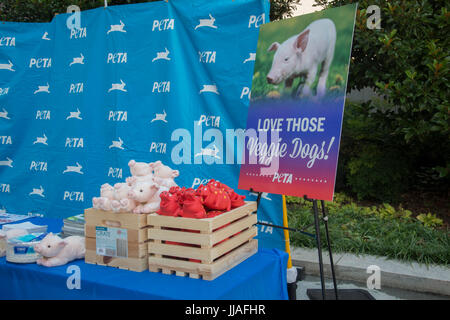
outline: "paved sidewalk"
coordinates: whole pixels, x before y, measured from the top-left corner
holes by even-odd
[[[416,263],[407,263],[394,260],[389,260],[383,257],[379,257],[364,255],[357,256],[352,254],[338,253],[333,253],[336,276],[338,280],[345,280],[365,284],[371,273],[367,273],[367,267],[374,265],[379,267],[381,272],[381,288],[386,287],[442,295],[450,297],[450,268],[432,265],[428,266]],[[305,267],[305,271],[307,275],[319,276],[319,271],[318,256],[317,249],[308,249],[295,247],[291,247],[292,261],[294,266],[300,266]],[[328,252],[326,249],[323,253],[324,271],[326,277],[331,277],[331,272]]]
[[[368,292],[377,300],[450,300],[450,296],[445,296],[428,293],[421,293],[400,289],[396,289],[385,287],[380,288],[382,289],[367,289],[366,284],[356,283],[349,281],[337,281],[338,289],[362,289]],[[320,277],[316,276],[307,275],[304,280],[297,282],[297,300],[310,300],[306,293],[307,289],[321,289]],[[332,279],[326,278],[326,289],[333,289]]]

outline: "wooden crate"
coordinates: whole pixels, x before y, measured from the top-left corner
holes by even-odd
[[[179,276],[188,276],[192,278],[202,278],[206,280],[212,280],[229,270],[257,252],[258,244],[254,238],[257,234],[257,229],[255,225],[257,221],[257,215],[252,213],[256,211],[256,202],[248,202],[243,206],[235,209],[213,218],[203,219],[197,219],[163,216],[155,214],[148,215],[148,234],[149,270],[153,272],[161,272],[167,274],[175,274]],[[167,243],[167,241],[176,243],[178,244]]]
[[[86,263],[102,265],[140,272],[148,269],[147,226],[147,214],[120,213],[98,210],[91,208],[85,210],[85,223],[86,250],[85,261]],[[127,235],[127,257],[121,257],[101,255],[97,254],[96,245],[97,247],[96,230],[97,226],[104,227],[126,229]]]

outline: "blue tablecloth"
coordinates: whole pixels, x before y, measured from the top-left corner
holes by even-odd
[[[256,254],[216,279],[212,281],[148,272],[136,272],[121,270],[116,268],[85,264],[83,260],[74,261],[65,266],[49,268],[33,264],[16,264],[6,262],[5,258],[0,258],[0,299],[157,299],[206,299],[210,300],[223,299],[261,300],[288,299],[286,283],[286,270],[288,255],[284,252],[277,250],[260,249]],[[66,273],[69,265],[76,265],[80,267],[81,275],[81,289],[68,289],[67,280],[71,273]],[[60,232],[62,225],[62,220],[33,218],[30,221],[36,224],[49,224],[49,231]]]

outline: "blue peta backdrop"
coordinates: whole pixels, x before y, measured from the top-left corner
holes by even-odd
[[[76,14],[59,14],[49,23],[0,23],[0,211],[51,217],[65,217],[81,213],[90,206],[92,197],[99,195],[100,184],[122,182],[130,173],[127,163],[131,159],[148,162],[160,160],[181,172],[176,181],[180,186],[196,187],[212,178],[237,188],[244,130],[246,121],[259,27],[269,19],[269,0],[235,0],[195,1],[172,0],[149,3],[106,7],[82,12],[78,18]],[[281,196],[264,194],[258,217],[260,221],[282,224]],[[259,237],[261,246],[284,248],[283,234],[279,230],[259,226]],[[255,200],[256,196],[240,190],[250,200]],[[67,25],[76,25],[79,20],[79,28],[70,29]]]

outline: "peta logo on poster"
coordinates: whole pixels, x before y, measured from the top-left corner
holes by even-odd
[[[76,161],[76,165],[66,166],[66,168],[63,172],[63,174],[70,172],[81,174],[83,175],[84,174],[81,170],[83,167],[77,162]]]
[[[112,32],[119,32],[126,33],[126,30],[124,29],[125,25],[121,20],[119,20],[120,24],[112,25],[111,25],[109,30],[107,31],[107,35],[108,34]]]
[[[71,28],[70,31],[71,29],[70,35],[70,39],[78,39],[87,38],[87,28],[85,27],[81,28]]]
[[[170,61],[172,59],[169,57],[170,51],[166,48],[165,47],[165,51],[159,52],[157,52],[157,56],[152,59],[152,62],[159,60],[166,60]]]
[[[3,145],[12,145],[12,141],[11,136],[0,136],[0,144]]]
[[[50,58],[32,58],[30,59],[29,68],[34,68],[38,69],[43,68],[50,68],[52,63],[52,59]]]
[[[123,140],[119,137],[118,136],[118,140],[113,140],[111,146],[110,144],[109,149],[113,148],[117,148],[123,150],[124,150],[123,145]]]
[[[9,60],[8,59],[8,63],[1,63],[0,66],[0,70],[6,70],[10,71],[15,72],[15,69],[13,69],[13,63]]]
[[[218,155],[218,154],[220,150],[214,144],[212,148],[201,148],[201,150],[199,153],[195,154],[195,157],[204,156],[208,156],[213,157],[217,159],[221,159]]]
[[[205,115],[201,115],[200,118],[197,123],[199,126],[203,124],[207,127],[214,127],[219,128],[220,126],[220,116],[216,116],[212,115],[209,116]]]
[[[108,173],[107,176],[110,177],[115,178],[119,178],[121,179],[123,175],[122,174],[122,169],[120,168],[116,168],[111,167],[108,169]]]
[[[38,84],[38,89],[34,91],[34,95],[35,94],[42,92],[46,93],[50,93],[49,88],[50,87],[48,82],[46,86],[39,86]]]
[[[41,172],[47,172],[47,162],[41,161],[31,161],[29,169],[30,171]]]
[[[167,114],[165,110],[163,110],[163,113],[156,113],[155,116],[156,117],[151,120],[151,124],[152,123],[155,121],[162,121],[166,123],[168,123],[167,119],[166,121]]]
[[[63,200],[66,201],[71,201],[84,202],[84,193],[79,191],[64,191]]]
[[[158,142],[152,142],[150,148],[149,152],[153,152],[161,154],[166,154],[167,145],[166,143]]]
[[[45,198],[44,191],[45,191],[43,187],[41,186],[38,188],[33,188],[31,192],[29,194],[30,196],[35,195]]]
[[[74,65],[75,64],[83,64],[84,66],[84,58],[85,58],[83,54],[81,52],[79,57],[74,57],[72,61],[69,65],[70,66]]]
[[[194,178],[191,188],[195,189],[196,188],[201,185],[205,185],[211,180],[206,178],[202,179],[197,177],[195,178]]]
[[[69,94],[74,94],[83,93],[84,87],[84,83],[72,83],[70,86],[69,90]]]
[[[248,62],[255,61],[256,59],[256,53],[249,53],[249,57],[244,60],[243,62],[244,64]]]
[[[71,112],[69,112],[69,116],[66,117],[66,120],[74,118],[72,119],[75,119],[82,120],[81,115],[81,113],[79,109],[77,107],[77,111]]]
[[[8,184],[2,184],[4,183],[0,184],[0,192],[5,193],[10,193],[10,185]]]
[[[251,27],[258,28],[259,28],[259,26],[265,23],[265,15],[263,12],[263,14],[256,16],[258,15],[252,15],[250,16],[249,21],[248,28],[253,28]]]
[[[250,99],[251,95],[251,91],[249,87],[243,87],[242,91],[241,92],[240,99],[244,99],[242,98],[247,97]]]
[[[112,88],[108,89],[108,93],[112,91],[118,90],[117,91],[127,92],[126,88],[125,90],[126,83],[121,79],[120,78],[120,83],[112,83],[111,87]]]
[[[5,119],[10,120],[9,115],[8,117],[8,112],[4,107],[0,113],[0,118],[4,118]]]
[[[7,95],[9,91],[9,87],[5,87],[7,88],[0,88],[0,96],[5,95]]]
[[[4,46],[7,47],[15,47],[16,39],[17,38],[13,37],[3,36],[5,37],[0,37],[0,47]]]
[[[109,121],[117,121],[122,122],[127,121],[127,111],[124,111],[118,110],[116,111],[109,111],[108,118]]]
[[[127,52],[119,52],[115,53],[108,53],[107,59],[107,63],[110,64],[110,63],[114,64],[118,64],[127,63]]]
[[[160,82],[154,82],[153,85],[152,92],[155,93],[169,93],[170,91],[170,85],[171,85],[170,81],[164,81]]]
[[[152,31],[155,31],[174,30],[174,19],[170,19],[166,18],[168,19],[158,20],[154,20],[153,22]]]
[[[44,132],[43,137],[36,137],[36,139],[33,143],[33,145],[36,144],[41,144],[48,145],[47,142],[48,139]]]
[[[193,29],[197,30],[199,28],[203,27],[207,27],[215,29],[217,29],[217,25],[216,27],[215,22],[216,19],[210,14],[209,15],[209,19],[199,19],[199,24],[195,26],[196,27]]]
[[[40,38],[43,40],[51,41],[49,40],[51,40],[48,36],[48,32],[45,31],[42,37]]]
[[[37,110],[35,119],[38,120],[50,120],[51,118],[51,111],[49,110]]]
[[[199,62],[208,64],[217,62],[216,61],[216,51],[205,51],[201,52],[198,52],[199,56]]]
[[[214,93],[218,95],[219,95],[219,92],[217,87],[214,83],[214,85],[203,85],[203,86],[199,93],[200,94],[207,92]]]
[[[84,140],[83,138],[73,137],[68,137],[66,138],[65,147],[68,148],[84,148]]]
[[[8,157],[6,157],[6,160],[0,160],[0,166],[7,166],[13,168],[12,162],[13,164],[13,160]]]

